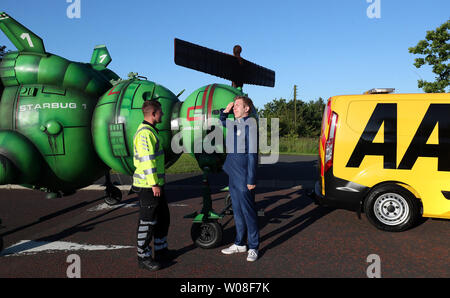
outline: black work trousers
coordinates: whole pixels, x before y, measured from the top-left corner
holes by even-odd
[[[137,255],[142,258],[151,257],[152,253],[151,243],[154,237],[154,250],[156,251],[167,248],[167,238],[170,221],[170,215],[167,201],[165,197],[165,192],[164,187],[161,188],[161,197],[155,197],[153,194],[152,188],[139,188],[133,187],[133,189],[138,195],[140,206],[139,218],[137,232]]]

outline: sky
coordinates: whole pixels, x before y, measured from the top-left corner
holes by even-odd
[[[408,48],[414,46],[425,37],[427,31],[435,29],[450,18],[450,1],[446,0],[291,0],[230,0],[224,1],[208,0],[129,0],[125,1],[109,0],[1,0],[0,11],[4,11],[43,39],[47,51],[74,61],[89,62],[95,45],[106,44],[113,60],[108,67],[125,80],[129,72],[136,72],[178,94],[182,89],[187,90],[179,97],[182,102],[190,94],[199,88],[212,83],[232,84],[226,80],[179,66],[174,63],[174,39],[178,38],[213,49],[232,54],[233,45],[239,44],[243,48],[241,56],[247,60],[275,71],[276,79],[274,88],[244,84],[244,92],[250,96],[258,108],[275,99],[284,98],[289,100],[293,98],[293,86],[297,85],[297,98],[306,102],[321,97],[325,100],[332,96],[347,94],[360,94],[372,88],[395,88],[397,93],[423,93],[417,86],[417,79],[434,80],[434,75],[429,66],[418,69],[413,66],[415,55],[409,53]],[[11,50],[17,50],[1,31],[0,44]]]

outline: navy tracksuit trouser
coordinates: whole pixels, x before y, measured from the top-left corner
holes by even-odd
[[[230,176],[229,181],[229,189],[232,202],[232,206],[236,230],[235,244],[240,246],[245,245],[245,236],[247,232],[247,243],[249,249],[259,249],[259,234],[258,221],[255,204],[255,190],[248,190],[247,185],[242,183],[242,178]]]

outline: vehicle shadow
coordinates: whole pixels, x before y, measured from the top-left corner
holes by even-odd
[[[50,235],[19,243],[0,252],[0,256],[4,256],[18,253],[45,245],[52,242],[58,241],[75,234],[82,232],[88,232],[94,229],[99,224],[110,221],[113,221],[120,218],[129,216],[138,213],[138,211],[134,211],[103,219],[102,218],[122,208],[125,204],[121,205],[106,211],[78,223],[68,228],[66,228],[57,233]],[[87,204],[81,203],[62,210],[45,217],[46,220],[68,212],[77,208],[81,208]],[[10,234],[37,224],[42,222],[42,220],[14,229],[2,235]],[[104,196],[89,203],[104,199]]]
[[[84,201],[52,213],[44,216],[40,217],[33,222],[15,228],[7,231],[1,234],[0,233],[0,237],[2,237],[13,234],[20,231],[34,226],[49,220],[76,210],[87,206],[93,203],[103,200],[107,196],[103,196],[89,201]]]

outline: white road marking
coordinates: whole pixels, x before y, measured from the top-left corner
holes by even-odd
[[[113,205],[109,205],[106,203],[102,203],[98,205],[91,208],[87,209],[87,211],[94,212],[101,211],[118,208],[139,208],[139,203],[137,202],[135,203],[125,204],[125,203]],[[190,205],[179,203],[170,203],[172,204],[167,204],[171,207],[186,207]]]
[[[130,248],[134,248],[134,246],[105,245],[97,245],[81,244],[69,242],[61,241],[56,241],[52,242],[42,241],[23,240],[7,248],[0,253],[0,256],[10,256],[31,255],[39,253],[54,253],[60,251],[89,251],[108,250],[125,249]]]
[[[179,203],[172,203],[167,205],[170,205],[168,206],[179,207],[186,207],[190,205]]]
[[[87,209],[87,211],[100,211],[118,208],[120,207],[125,208],[134,208],[139,207],[139,203],[137,203],[125,204],[125,203],[113,205],[109,205],[106,203],[102,203],[98,205],[91,208]]]

